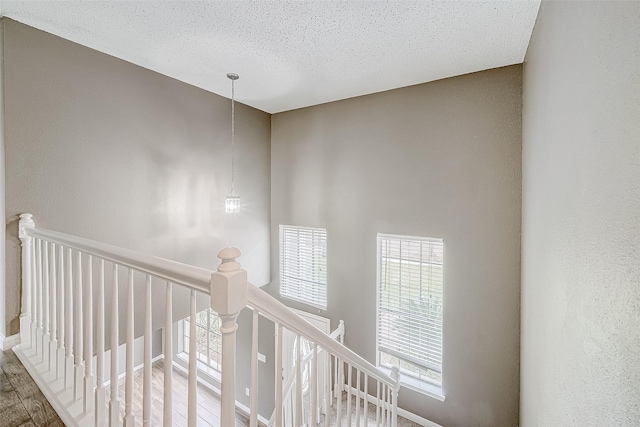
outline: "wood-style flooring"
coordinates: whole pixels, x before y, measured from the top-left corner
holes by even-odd
[[[18,427],[47,426],[64,427],[64,425],[22,364],[11,349],[0,353],[0,427]]]
[[[64,427],[64,425],[13,351],[0,352],[0,427]],[[220,427],[220,402],[218,396],[207,388],[198,384],[197,427]],[[186,375],[174,368],[172,400],[173,408],[173,426],[187,427],[188,384]],[[152,426],[161,426],[163,417],[164,383],[164,369],[163,360],[154,362],[152,372],[152,411],[151,422]],[[134,389],[133,410],[136,426],[142,425],[142,404],[143,370],[134,372]],[[122,380],[118,383],[120,407],[120,417],[125,415],[125,384]],[[365,424],[371,426],[376,425],[374,405],[369,405],[369,417]],[[416,426],[418,425],[400,417],[397,426]],[[346,423],[346,393],[343,393],[343,412],[342,423]],[[237,418],[235,427],[249,426],[246,419]],[[335,400],[331,413],[331,425],[336,425]],[[355,404],[352,408],[352,423],[355,423]],[[110,392],[107,388],[107,405]],[[365,412],[361,406],[361,413]]]
[[[209,389],[199,384],[197,390],[197,427],[220,427],[220,398]],[[180,427],[187,427],[188,401],[188,382],[185,374],[174,367],[172,399],[172,425]],[[164,367],[163,360],[159,360],[153,363],[152,374],[152,398],[151,421],[152,426],[162,426],[164,402]],[[143,378],[143,370],[134,372],[134,387],[133,410],[136,426],[142,426],[143,417],[142,402]],[[121,379],[119,386],[120,414],[124,417],[125,409],[125,382]],[[246,420],[237,419],[236,427],[248,426]]]
[[[13,351],[0,352],[0,427],[65,427],[60,419]],[[202,385],[198,385],[197,426],[216,427],[220,425],[220,404],[218,396]],[[187,390],[188,384],[186,375],[174,368],[172,400],[173,407],[172,416],[173,426],[187,427]],[[153,363],[152,376],[152,426],[161,426],[163,418],[164,383],[164,362],[160,360]],[[134,372],[134,389],[133,410],[136,426],[142,425],[142,404],[143,370]],[[119,382],[120,417],[123,417],[125,412],[125,384],[124,379]],[[235,427],[243,427],[249,424],[244,420],[238,419]],[[107,405],[109,400],[109,391],[107,386]]]

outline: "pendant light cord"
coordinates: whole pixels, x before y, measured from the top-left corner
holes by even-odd
[[[232,138],[231,157],[231,172],[232,176],[231,189],[231,194],[234,195],[235,167],[234,157],[235,145],[235,116],[234,95],[235,97],[234,90],[234,86],[235,80],[232,79],[232,93],[231,112],[232,116],[231,121],[231,134]]]

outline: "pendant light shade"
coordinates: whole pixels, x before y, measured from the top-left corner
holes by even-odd
[[[235,213],[239,212],[240,208],[240,197],[234,194],[230,194],[226,197],[225,202],[225,212],[228,213]]]

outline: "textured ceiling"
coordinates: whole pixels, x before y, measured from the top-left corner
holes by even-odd
[[[412,1],[57,1],[0,1],[0,14],[48,32],[224,96],[230,97],[230,81],[225,77],[228,71],[241,75],[236,87],[236,100],[268,112],[274,113],[522,62],[541,0],[482,1],[434,0]]]

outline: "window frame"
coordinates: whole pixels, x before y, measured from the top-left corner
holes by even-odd
[[[222,336],[219,326],[221,321],[217,313],[211,309],[211,307],[196,313],[196,335],[199,328],[204,329],[207,336],[207,350],[206,359],[201,357],[202,353],[197,352],[197,343],[196,346],[196,358],[198,366],[215,379],[219,380],[222,366],[221,363],[215,362],[212,363],[213,359],[210,357],[211,353],[211,342],[209,334],[213,334],[219,337],[218,341],[220,344],[218,350],[213,350],[221,356],[222,348],[221,344]],[[191,340],[190,331],[190,322],[193,320],[188,316],[180,321],[179,326],[179,352],[184,354],[190,357],[188,340]],[[205,327],[197,321],[197,316],[204,311],[207,312],[207,326]],[[215,326],[211,328],[211,318],[217,318]]]
[[[428,395],[441,401],[446,400],[443,389],[444,377],[444,345],[444,295],[445,291],[444,268],[444,239],[382,233],[378,233],[376,240],[376,319],[375,339],[376,347],[376,366],[390,374],[392,366],[398,366],[400,370],[400,380],[403,385],[415,391]],[[439,371],[435,370],[428,366],[428,362],[424,361],[417,363],[409,356],[405,358],[384,351],[381,347],[381,331],[380,327],[382,298],[382,267],[384,262],[382,251],[383,247],[382,241],[398,241],[400,253],[398,260],[401,264],[404,261],[408,263],[416,261],[402,258],[401,244],[407,242],[432,242],[441,245],[442,254],[441,269],[442,281],[440,299],[441,309],[440,330],[440,362]],[[431,370],[440,374],[440,379],[439,383],[409,372],[405,369],[400,368],[401,360],[420,369]],[[397,364],[385,363],[381,361],[383,353],[397,359]],[[422,277],[422,265],[427,264],[434,264],[423,260],[422,255],[419,262],[421,267],[420,288],[424,288],[424,281]]]
[[[323,310],[327,310],[328,302],[327,259],[327,232],[326,228],[300,226],[279,224],[279,294],[282,298],[304,304]],[[295,287],[293,283],[289,283],[285,284],[285,255],[290,253],[294,250],[289,250],[285,245],[285,234],[290,236],[293,231],[299,235],[296,243],[298,255],[297,259],[287,261],[301,264],[300,255],[300,235],[303,233],[312,238],[319,237],[321,242],[320,251],[322,254],[319,259],[324,258],[324,262],[318,262],[315,257],[310,261],[313,265],[317,264],[321,267],[324,264],[323,282],[316,280],[312,277],[290,277],[291,281],[299,281],[298,285],[305,283],[314,284],[324,290],[320,299],[306,298],[297,296],[292,292],[287,292],[287,289]],[[315,291],[312,289],[303,289],[300,285],[297,295],[309,295],[313,296]],[[312,257],[315,256],[315,247],[312,247],[309,253]],[[301,269],[300,264],[297,269]]]

